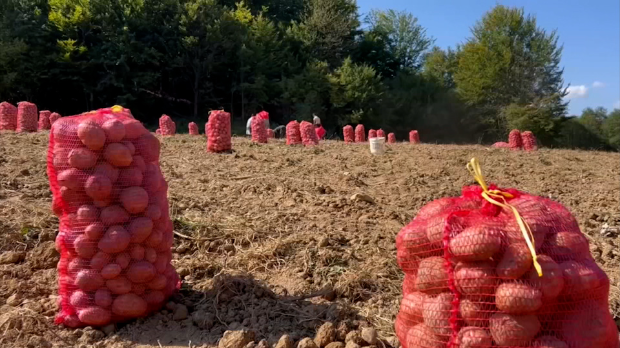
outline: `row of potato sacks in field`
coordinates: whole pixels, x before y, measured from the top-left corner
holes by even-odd
[[[50,134],[48,154],[48,175],[53,196],[53,211],[59,218],[59,233],[55,243],[61,255],[58,265],[60,311],[55,322],[69,327],[100,326],[145,316],[159,309],[180,286],[179,278],[172,264],[173,225],[169,213],[167,193],[168,186],[159,166],[160,141],[120,106],[71,117],[64,117],[54,123]]]
[[[534,151],[538,150],[537,140],[534,134],[530,131],[526,131],[522,132],[514,128],[509,134],[508,142],[497,142],[492,145],[492,147],[499,148],[505,148],[517,151],[520,150],[530,151]]]
[[[23,101],[19,103],[17,107],[7,102],[0,102],[0,131],[31,132],[49,130],[52,124],[62,116],[57,113],[44,110],[37,112],[37,106],[32,103]]]
[[[609,311],[608,299],[610,283],[609,278],[598,266],[590,254],[588,241],[580,230],[577,221],[565,207],[551,200],[508,189],[498,196],[498,192],[484,190],[479,186],[463,187],[461,197],[439,199],[424,206],[413,220],[399,232],[396,240],[398,264],[405,273],[402,302],[395,324],[395,330],[404,348],[481,347],[618,348],[618,331]],[[528,226],[519,226],[513,207]],[[483,198],[483,192],[488,197],[504,206],[498,206]],[[523,229],[531,231],[531,238],[525,239]]]

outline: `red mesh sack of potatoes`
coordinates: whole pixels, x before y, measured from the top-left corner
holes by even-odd
[[[161,129],[157,128],[159,129],[156,129],[155,133],[158,135],[161,135]]]
[[[526,151],[534,151],[538,150],[537,141],[534,135],[531,131],[524,131],[521,135],[522,142],[523,148]]]
[[[377,136],[377,131],[373,129],[371,129],[370,131],[369,129],[368,137],[369,139],[376,138]]]
[[[257,115],[253,117],[251,124],[251,138],[252,142],[257,143],[268,143],[268,135],[267,130],[264,119]]]
[[[508,143],[504,142],[497,142],[493,144],[492,147],[497,148],[510,148],[510,145]]]
[[[173,225],[169,215],[167,185],[159,166],[160,141],[135,119],[100,110],[82,115],[62,118],[54,123],[50,134],[47,165],[50,187],[53,195],[52,206],[54,212],[59,218],[59,233],[55,242],[61,256],[57,267],[60,309],[55,322],[69,327],[100,326],[145,316],[159,309],[180,286],[179,278],[172,264]]]
[[[509,145],[510,149],[514,150],[518,150],[522,149],[523,145],[520,131],[515,129],[516,130],[512,130],[509,134]]]
[[[57,121],[61,116],[60,114],[53,112],[55,113],[51,113],[49,117],[50,123],[50,129],[52,124],[53,125],[55,121]]]
[[[297,145],[302,143],[300,126],[298,122],[296,121],[291,121],[287,124],[286,129],[286,133],[287,145]]]
[[[355,129],[355,142],[360,143],[360,142],[364,142],[366,141],[366,137],[365,128],[362,124],[358,124]]]
[[[51,128],[51,124],[50,119],[51,112],[47,110],[39,111],[38,130],[40,131],[44,130],[48,130]]]
[[[36,132],[38,128],[38,117],[37,108],[35,104],[28,102],[20,102],[17,107],[17,111],[16,132]]]
[[[300,127],[302,142],[304,146],[312,146],[317,145],[319,144],[319,140],[317,135],[315,129],[314,125],[311,123],[306,121],[302,121],[300,125]]]
[[[275,137],[275,133],[273,129],[267,129],[268,140],[269,139],[274,139]]]
[[[377,137],[384,138],[385,138],[385,132],[381,129],[380,128],[377,132]]]
[[[164,114],[160,117],[159,122],[159,127],[162,136],[172,136],[176,134],[176,126],[174,122],[169,116]]]
[[[210,112],[208,123],[206,124],[207,144],[207,151],[215,153],[227,152],[232,150],[230,113],[220,110],[215,110]]]
[[[422,207],[415,218],[400,231],[396,239],[398,265],[406,274],[400,311],[394,326],[404,348],[449,347],[618,347],[618,332],[609,310],[610,280],[591,256],[587,239],[582,233],[576,220],[565,207],[551,200],[511,189],[500,189],[493,185],[487,186],[475,159],[467,165],[480,185],[464,187],[461,196],[441,198]]]
[[[419,144],[420,142],[419,134],[417,130],[411,130],[409,134],[409,140],[411,144]]]
[[[7,102],[2,102],[0,105],[0,130],[8,130],[15,131],[17,123],[17,107]]]
[[[199,135],[199,131],[198,126],[195,122],[190,122],[188,126],[189,134],[192,135]]]
[[[351,143],[355,142],[355,135],[353,127],[350,125],[346,125],[348,126],[343,127],[343,135],[345,143]]]
[[[387,142],[390,143],[396,143],[396,138],[394,133],[389,133],[387,137]]]

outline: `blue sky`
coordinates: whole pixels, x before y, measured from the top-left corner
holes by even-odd
[[[579,115],[584,108],[602,106],[609,110],[620,107],[620,0],[566,0],[562,1],[550,0],[497,1],[483,0],[426,0],[422,1],[402,0],[356,0],[363,18],[372,8],[406,10],[418,18],[420,24],[427,29],[427,33],[436,39],[435,44],[443,48],[452,47],[459,43],[465,42],[470,35],[470,29],[483,14],[497,4],[510,6],[523,7],[528,14],[536,15],[538,26],[550,31],[557,28],[561,43],[564,47],[561,65],[564,67],[564,82],[571,85],[569,92],[569,114]]]

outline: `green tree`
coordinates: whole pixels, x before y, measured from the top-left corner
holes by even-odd
[[[514,112],[514,107],[506,113],[503,109],[514,103],[520,108],[529,107],[527,114],[532,115],[531,110],[545,110],[542,116],[537,114],[536,118],[549,117],[555,120],[566,113],[566,103],[562,99],[566,94],[562,78],[563,71],[559,66],[562,49],[558,44],[558,34],[554,31],[549,33],[538,27],[535,17],[525,15],[523,9],[510,8],[498,5],[484,16],[472,29],[472,36],[463,47],[459,55],[458,66],[454,78],[459,95],[470,105],[477,107],[487,124],[498,132],[505,132],[509,127],[506,116]]]
[[[604,137],[602,127],[604,123],[607,118],[607,110],[602,107],[598,107],[594,109],[588,107],[582,111],[582,114],[578,121],[587,128],[591,132],[596,135],[600,137]]]
[[[607,117],[603,122],[602,127],[602,131],[607,140],[608,143],[617,150],[620,150],[620,109],[614,109]]]
[[[331,86],[329,78],[329,68],[327,62],[310,62],[300,73],[288,78],[284,78],[282,82],[283,89],[282,102],[288,106],[292,117],[298,120],[310,120],[314,113],[322,117],[327,115],[330,109],[330,100]]]
[[[433,78],[445,88],[450,89],[455,88],[454,75],[458,66],[458,47],[456,51],[449,48],[445,51],[438,47],[434,47],[430,52],[426,54],[424,58],[423,73],[427,78]]]
[[[422,64],[423,54],[435,40],[427,36],[426,30],[418,23],[418,19],[408,12],[391,10],[384,11],[374,9],[370,13],[365,20],[370,27],[370,31],[385,38],[388,48],[397,61],[400,68],[405,69],[418,70]]]

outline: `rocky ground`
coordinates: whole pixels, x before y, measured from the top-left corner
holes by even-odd
[[[163,140],[162,168],[170,187],[170,204],[177,234],[173,263],[184,280],[182,291],[161,311],[146,319],[96,330],[90,328],[71,330],[52,325],[56,310],[56,264],[59,257],[53,246],[58,221],[51,211],[51,197],[45,172],[47,134],[24,135],[0,134],[0,347],[211,347],[234,348],[253,347],[346,348],[398,346],[392,327],[399,305],[402,275],[396,263],[394,237],[425,203],[440,197],[459,195],[461,186],[474,183],[464,164],[473,156],[479,157],[488,181],[553,198],[571,208],[591,243],[591,251],[612,281],[610,300],[612,314],[620,316],[620,181],[620,156],[616,153],[557,150],[544,150],[531,154],[475,146],[391,145],[383,157],[370,156],[367,145],[346,145],[340,142],[327,142],[315,148],[292,148],[277,140],[267,145],[254,145],[244,139],[233,139],[234,153],[225,155],[206,154],[204,137],[177,136]]]

